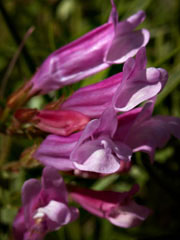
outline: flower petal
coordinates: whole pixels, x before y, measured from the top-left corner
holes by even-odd
[[[36,202],[38,201],[38,197],[41,190],[41,185],[39,181],[35,179],[30,179],[25,182],[22,188],[22,201],[24,209],[24,215],[25,223],[27,228],[30,226],[33,213],[35,209]]]
[[[90,157],[82,164],[80,164],[76,162],[74,162],[75,167],[80,170],[87,171],[95,172],[105,174],[110,174],[116,172],[120,167],[120,165],[117,159],[111,154],[110,153],[107,157],[106,151],[103,149],[98,149],[90,155]]]
[[[151,212],[149,209],[134,202],[135,201],[130,201],[127,205],[121,206],[120,205],[118,209],[116,208],[110,212],[107,216],[107,219],[113,224],[119,227],[128,228],[137,226],[149,216]]]
[[[34,121],[38,121],[37,125],[36,123],[36,127],[37,127],[43,131],[63,136],[67,136],[76,131],[82,130],[85,127],[89,120],[89,118],[83,114],[76,111],[68,110],[42,110],[38,112],[34,118]]]
[[[112,105],[112,98],[114,94],[122,80],[122,73],[118,73],[106,79],[95,84],[94,84],[81,88],[73,93],[61,106],[62,111],[63,110],[72,110],[80,112],[92,118],[95,118],[100,116],[106,109],[107,108]]]
[[[67,191],[62,177],[61,177],[56,169],[52,167],[45,167],[43,170],[42,179],[41,177],[42,187],[45,193],[47,194],[45,195],[50,195],[46,197],[49,202],[50,200],[51,199],[55,199],[53,200],[59,201],[63,203],[67,203],[68,199]]]
[[[118,36],[118,33],[116,33],[116,35],[113,40],[111,46],[108,51],[105,57],[104,61],[110,64],[114,63],[119,64],[124,62],[129,58],[133,56],[137,53],[140,48],[146,46],[148,42],[150,37],[149,33],[146,29],[142,29],[135,32],[130,32],[125,34],[127,35]]]
[[[53,135],[49,135],[42,143],[36,152],[35,151],[34,157],[45,165],[47,166],[51,166],[57,169],[66,171],[71,170],[74,168],[72,163],[69,158],[70,154],[74,148],[79,138],[81,133],[77,133],[67,137],[62,137]]]
[[[24,211],[23,207],[21,207],[18,212],[14,220],[13,225],[13,235],[15,240],[23,240],[24,238],[23,239],[24,234],[26,231],[26,229],[24,219]]]
[[[134,152],[141,151],[148,153],[150,157],[151,161],[153,161],[154,157],[154,153],[156,148],[161,148],[167,143],[169,139],[171,134],[180,139],[180,118],[169,117],[163,116],[165,117],[161,116],[159,117],[155,117],[145,121],[138,125],[139,124],[134,124],[134,125],[131,129],[126,140],[126,143],[130,146],[131,146]]]
[[[47,205],[44,207],[38,208],[36,214],[34,215],[34,219],[39,218],[39,216],[43,216],[46,217],[46,221],[48,226],[48,231],[51,231],[59,229],[62,226],[68,224],[73,218],[75,221],[75,217],[77,217],[77,214],[73,216],[72,217],[72,212],[67,205],[61,202],[56,202],[58,201],[51,200],[48,205]]]
[[[141,47],[146,45],[149,40],[149,33],[146,29],[135,31],[133,29],[137,26],[144,20],[145,16],[144,12],[140,11],[123,21],[118,23],[117,20],[118,18],[116,9],[113,0],[112,3],[112,10],[110,15],[109,22],[97,28],[71,43],[55,51],[47,58],[34,75],[30,82],[33,85],[29,95],[38,94],[44,94],[50,91],[58,89],[66,85],[74,83],[107,68],[112,64],[125,62],[128,58],[134,56]]]
[[[137,105],[144,101],[149,99],[155,96],[161,91],[164,86],[164,85],[167,80],[168,76],[166,71],[162,69],[149,68],[149,69],[137,72],[139,73],[137,74],[136,72],[136,76],[134,76],[121,84],[120,85],[115,94],[113,98],[113,104],[114,108],[118,111],[128,111],[135,107]]]
[[[105,191],[94,191],[94,190],[72,187],[71,191],[71,195],[73,199],[77,202],[85,209],[91,213],[103,218],[105,218],[115,225],[123,228],[132,227],[139,225],[142,221],[146,219],[150,213],[150,210],[145,207],[139,205],[134,202],[131,198],[139,189],[137,185],[134,185],[130,191],[119,193],[121,192]]]

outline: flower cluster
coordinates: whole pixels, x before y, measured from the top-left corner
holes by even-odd
[[[140,151],[146,152],[153,163],[156,148],[162,148],[172,135],[180,139],[180,119],[169,116],[152,116],[157,94],[161,92],[167,82],[168,76],[167,71],[161,68],[146,67],[147,62],[145,47],[149,40],[149,33],[147,29],[136,30],[136,28],[145,18],[144,12],[140,11],[123,21],[118,23],[118,15],[113,0],[112,9],[108,22],[83,36],[79,39],[59,49],[51,54],[40,67],[29,82],[23,88],[23,99],[28,99],[36,94],[44,94],[83,79],[115,64],[124,63],[123,71],[97,83],[79,89],[66,99],[61,100],[42,110],[26,109],[18,109],[13,116],[19,124],[30,123],[38,130],[49,134],[42,142],[34,154],[34,158],[41,162],[45,167],[42,174],[41,183],[37,180],[31,179],[25,182],[22,189],[22,205],[15,219],[13,226],[14,238],[18,240],[41,240],[48,232],[56,230],[74,220],[78,217],[78,208],[68,206],[68,192],[73,201],[78,203],[89,212],[101,218],[105,218],[113,224],[120,227],[127,228],[137,226],[150,215],[151,210],[136,203],[132,198],[140,188],[135,184],[128,192],[97,191],[80,187],[76,185],[68,185],[68,191],[62,178],[59,174],[58,170],[83,177],[98,177],[102,178],[110,174],[128,172],[131,168],[132,164],[131,160],[133,153]],[[9,107],[16,104],[17,98],[13,96],[9,101]],[[22,88],[16,96],[22,95]],[[143,106],[138,105],[145,102]]]

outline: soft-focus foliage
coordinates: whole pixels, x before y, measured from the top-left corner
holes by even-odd
[[[81,0],[41,0],[37,1],[29,0],[1,0],[0,5],[0,30],[1,34],[0,43],[0,106],[4,105],[5,99],[27,79],[31,77],[35,70],[51,52],[77,38],[107,21],[111,7],[109,0],[91,0],[87,1]],[[110,240],[122,239],[127,240],[148,240],[152,239],[174,240],[179,239],[180,215],[179,205],[180,195],[180,180],[179,176],[180,166],[179,158],[180,152],[180,143],[173,137],[166,147],[155,154],[155,161],[153,167],[149,162],[146,155],[136,154],[133,158],[133,166],[128,177],[126,174],[108,176],[100,180],[90,179],[84,180],[80,178],[76,180],[84,187],[90,187],[95,190],[109,190],[112,186],[115,191],[129,191],[134,181],[140,185],[141,189],[136,200],[139,204],[146,205],[155,211],[141,226],[131,229],[123,229],[114,227],[106,220],[97,218],[82,210],[81,218],[57,231],[46,236],[47,240],[61,239],[66,240]],[[124,19],[139,10],[145,10],[147,18],[141,26],[150,30],[151,39],[147,47],[148,66],[165,68],[169,74],[169,80],[163,92],[159,95],[155,108],[155,114],[166,114],[180,117],[180,49],[179,45],[180,39],[180,4],[179,0],[133,0],[129,1],[121,0],[115,0],[120,20]],[[21,157],[21,161],[17,162],[22,151],[28,147],[36,148],[40,142],[39,138],[33,139],[27,132],[27,137],[12,137],[0,135],[0,239],[5,240],[9,239],[13,219],[20,205],[20,190],[24,181],[30,178],[40,177],[42,168],[33,158],[26,158],[26,153]],[[56,101],[60,95],[68,96],[75,90],[82,86],[97,82],[119,72],[121,66],[117,65],[103,71],[83,81],[72,86],[68,86],[58,91],[42,96],[35,97],[28,103],[28,107],[39,108],[51,101]],[[9,65],[16,52],[22,38],[30,26],[35,26],[35,30],[26,42],[26,49],[22,51],[10,74]],[[66,182],[73,183],[74,177],[70,175],[64,175]],[[8,19],[4,14],[3,5],[8,13]],[[36,146],[32,145],[35,140]]]

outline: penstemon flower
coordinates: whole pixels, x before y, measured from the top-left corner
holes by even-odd
[[[159,68],[146,68],[146,52],[145,48],[141,48],[138,52],[135,61],[133,58],[129,58],[124,65],[123,72],[112,76],[98,83],[87,86],[78,90],[58,107],[57,105],[55,110],[52,109],[38,110],[21,109],[16,111],[15,116],[21,123],[24,119],[43,131],[59,135],[66,136],[76,131],[82,130],[86,125],[90,118],[95,118],[100,117],[104,110],[108,107],[113,107],[116,112],[121,111],[126,111],[130,110],[142,102],[156,96],[164,87],[167,81],[168,77],[166,70]]]
[[[144,108],[137,108],[132,110],[117,117],[113,109],[109,108],[103,113],[99,119],[96,119],[89,122],[84,130],[68,137],[65,137],[50,135],[44,140],[36,152],[34,156],[45,165],[52,166],[60,170],[68,171],[69,170],[76,170],[99,173],[102,174],[110,174],[123,171],[130,163],[133,152],[142,151],[148,153],[152,161],[155,153],[154,152],[157,147],[163,147],[169,139],[171,134],[180,139],[180,118],[164,116],[151,117],[155,99],[145,104]]]
[[[146,68],[147,61],[145,48],[142,48],[137,52],[136,59],[130,58],[126,61],[123,68],[123,72],[112,76],[98,83],[82,88],[78,90],[61,105],[61,109],[66,109],[78,111],[92,118],[95,118],[100,116],[106,108],[112,105],[115,110],[124,112],[130,110],[136,106],[144,101],[149,99],[157,95],[164,87],[167,81],[168,77],[167,71],[161,68]]]
[[[17,214],[13,224],[13,234],[15,240],[43,240],[47,233],[54,231],[75,220],[79,213],[77,208],[68,206],[68,194],[63,178],[59,175],[58,170],[64,171],[83,177],[103,177],[111,174],[128,172],[132,165],[131,158],[134,153],[140,151],[145,152],[153,163],[156,148],[161,148],[166,144],[172,135],[180,140],[180,118],[168,116],[152,116],[157,95],[163,90],[168,78],[168,72],[161,68],[146,67],[147,61],[145,47],[149,40],[149,33],[147,29],[135,30],[144,21],[145,15],[143,11],[139,11],[125,20],[118,23],[118,14],[113,0],[111,0],[112,8],[108,22],[52,53],[42,64],[30,80],[20,89],[10,96],[5,109],[2,113],[1,128],[8,125],[10,121],[10,114],[14,113],[10,126],[6,129],[9,134],[17,133],[43,137],[44,133],[51,133],[42,142],[39,147],[32,147],[31,151],[24,152],[27,155],[32,156],[44,165],[41,181],[30,179],[25,182],[22,189],[22,205]],[[151,210],[136,203],[132,198],[140,188],[135,184],[131,190],[126,192],[102,191],[96,191],[79,187],[74,183],[68,187],[72,199],[92,214],[105,219],[119,227],[128,228],[137,226],[150,215]],[[110,65],[124,63],[123,71],[97,83],[79,89],[64,101],[60,99],[47,106],[42,110],[20,108],[35,94],[45,94],[81,80],[111,66]],[[145,102],[144,106],[137,105]]]
[[[138,185],[134,185],[130,191],[126,192],[101,191],[95,191],[93,190],[74,187],[71,190],[71,196],[73,200],[77,202],[85,209],[91,213],[99,217],[106,219],[116,226],[124,228],[128,228],[137,226],[148,217],[151,212],[149,209],[136,203],[132,198],[133,196],[139,189]]]
[[[106,68],[115,63],[123,63],[130,57],[134,56],[141,47],[146,46],[149,40],[149,33],[146,29],[136,30],[135,29],[145,18],[145,12],[140,11],[123,21],[118,22],[118,15],[113,0],[112,3],[112,10],[108,22],[86,34],[80,38],[53,52],[43,63],[32,78],[28,84],[33,87],[30,91],[30,95],[37,93],[44,94],[54,90],[56,90],[66,85],[74,83],[98,72]]]
[[[46,109],[42,110],[30,109],[18,109],[15,113],[14,115],[16,119],[21,124],[26,123],[24,124],[28,123],[44,132],[51,133],[63,136],[66,136],[72,134],[73,132],[82,130],[86,126],[90,119],[88,117],[81,113],[76,111],[70,110],[52,110]]]
[[[86,127],[83,132],[76,133],[69,137],[52,136],[50,135],[41,145],[35,154],[35,158],[41,161],[43,164],[52,166],[53,164],[57,169],[64,170],[71,170],[76,169],[84,171],[94,172],[104,174],[110,174],[119,171],[121,166],[120,162],[122,161],[129,162],[131,157],[132,151],[128,146],[121,142],[117,142],[113,141],[113,137],[116,131],[118,122],[116,114],[112,108],[108,108],[102,115],[100,119],[92,120]]]
[[[58,135],[65,136],[69,135],[74,132],[82,130],[86,126],[89,121],[89,118],[83,114],[82,113],[70,110],[40,110],[34,118],[33,121],[37,122],[36,127],[37,127],[43,131],[56,134]]]
[[[13,228],[13,232],[15,240],[39,240],[43,239],[46,234],[51,231],[57,230],[62,226],[70,222],[75,220],[78,216],[78,209],[71,207],[67,206],[67,191],[64,183],[62,178],[55,169],[48,167],[44,168],[41,183],[35,179],[31,179],[25,182],[22,189],[22,201],[23,205],[20,209],[14,221]]]

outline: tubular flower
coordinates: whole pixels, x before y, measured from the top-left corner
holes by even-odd
[[[87,126],[83,132],[78,142],[72,152],[70,158],[73,162],[76,169],[104,174],[110,174],[115,172],[120,171],[122,161],[127,163],[131,161],[132,150],[126,145],[122,142],[113,140],[113,137],[117,129],[118,120],[116,115],[113,109],[109,108],[101,115],[100,119],[92,120]]]
[[[113,137],[117,129],[118,120],[116,114],[112,108],[108,108],[102,115],[100,119],[96,119],[89,122],[84,131],[74,134],[68,137],[63,137],[52,135],[48,136],[42,144],[41,144],[34,157],[42,162],[43,164],[56,167],[57,169],[64,170],[71,170],[75,169],[103,174],[110,174],[119,171],[123,170],[123,167],[121,170],[121,162],[130,163],[132,151],[127,145],[122,142],[113,140]],[[122,165],[124,168],[125,166],[123,163]]]
[[[115,110],[124,112],[130,110],[136,106],[144,101],[149,99],[157,95],[163,88],[167,81],[168,77],[166,70],[159,68],[146,68],[146,63],[147,61],[145,48],[141,48],[136,55],[136,59],[130,58],[125,62],[122,73],[119,73],[100,82],[80,89],[78,90],[61,105],[61,109],[65,109],[77,111],[81,112],[86,115],[92,118],[100,116],[106,108],[112,105]]]
[[[32,78],[29,84],[33,86],[30,91],[30,95],[37,94],[35,93],[44,94],[57,89],[63,86],[74,83],[107,68],[112,64],[116,63],[117,64],[125,62],[130,57],[134,56],[140,48],[148,43],[149,39],[149,33],[146,29],[136,30],[135,29],[145,18],[145,14],[143,11],[139,11],[125,20],[118,23],[118,15],[113,1],[111,1],[112,5],[112,10],[108,22],[88,33],[71,43],[53,52],[43,63]]]
[[[46,234],[51,231],[57,230],[62,226],[74,220],[78,217],[78,210],[73,207],[68,207],[67,202],[67,192],[62,178],[55,169],[50,167],[46,167],[43,172],[41,183],[35,179],[31,179],[25,182],[22,189],[22,197],[23,207],[21,207],[14,221],[13,228],[14,238],[18,240],[39,240],[43,239]]]
[[[41,110],[24,108],[23,109],[19,109],[15,112],[14,116],[17,121],[21,124],[25,124],[29,123],[36,127],[37,128],[45,132],[51,133],[63,136],[66,136],[71,134],[74,132],[81,130],[86,126],[90,119],[88,117],[81,113],[76,111],[70,110],[60,110],[62,109],[57,110],[51,109],[53,110],[47,109]]]
[[[117,117],[112,108],[107,109],[100,118],[90,121],[84,130],[68,137],[63,137],[52,135],[48,136],[42,143],[34,156],[45,165],[48,165],[64,171],[74,170],[97,173],[104,175],[123,171],[129,169],[131,166],[131,157],[133,152],[142,151],[147,153],[153,161],[155,149],[163,147],[170,137],[172,135],[180,139],[180,118],[165,116],[160,116],[152,117],[152,113],[154,104],[154,100],[149,102],[142,108],[137,108],[122,114]]]
[[[134,185],[129,192],[125,192],[119,193],[121,192],[105,191],[97,191],[86,189],[73,187],[71,192],[71,196],[73,200],[77,202],[85,209],[91,213],[99,217],[106,219],[116,226],[124,228],[128,228],[137,226],[148,217],[151,212],[149,209],[136,203],[136,202],[132,200],[133,195],[139,190],[138,185]]]
[[[87,124],[89,122],[89,118],[83,114],[75,111],[69,110],[40,110],[32,120],[33,121],[35,122],[35,126],[43,131],[59,135],[66,136],[76,131],[82,130]]]
[[[180,139],[180,118],[176,117],[168,116],[155,116],[153,117],[151,116],[153,108],[154,103],[147,103],[140,113],[139,113],[134,122],[131,122],[131,127],[126,135],[123,140],[124,143],[128,144],[133,150],[133,152],[141,151],[147,153],[152,161],[154,160],[154,156],[156,148],[162,148],[169,140],[172,134],[176,138]],[[115,138],[121,139],[120,138],[120,132],[122,132],[122,128],[119,128],[119,132],[117,132]],[[121,120],[119,120],[119,125],[121,125]]]

